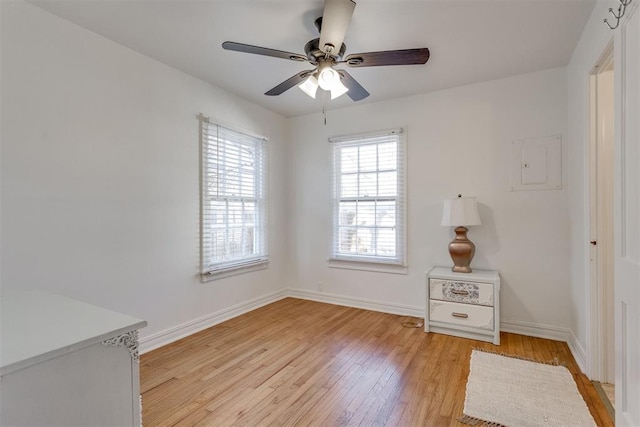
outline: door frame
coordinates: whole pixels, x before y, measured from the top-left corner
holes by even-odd
[[[613,236],[600,242],[598,238],[600,234],[600,225],[598,221],[598,190],[599,184],[598,169],[598,144],[600,127],[598,121],[598,75],[611,65],[615,68],[614,55],[614,41],[612,37],[591,70],[589,77],[589,134],[588,165],[588,214],[589,244],[590,248],[588,252],[589,276],[590,315],[589,320],[590,332],[589,336],[588,371],[590,379],[603,382],[613,382],[614,378],[610,378],[607,374],[607,365],[610,360],[604,349],[607,343],[607,330],[614,330],[614,324],[606,324],[614,322],[611,311],[607,305],[607,298],[613,299],[613,282],[607,290],[600,273],[604,262],[602,254],[608,250],[612,255],[614,250]],[[614,170],[609,171],[613,177]]]

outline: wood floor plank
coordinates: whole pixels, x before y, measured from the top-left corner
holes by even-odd
[[[141,356],[140,373],[143,402],[143,425],[148,426],[299,426],[333,425],[388,426],[459,426],[457,419],[462,413],[471,352],[477,348],[546,361],[556,360],[568,367],[598,426],[610,427],[613,423],[591,382],[580,372],[565,343],[505,333],[501,334],[502,346],[438,334],[426,334],[422,329],[402,326],[407,317],[291,298],[287,298],[248,313]]]

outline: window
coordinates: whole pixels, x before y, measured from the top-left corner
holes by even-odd
[[[389,264],[399,266],[406,266],[405,235],[405,144],[401,128],[381,133],[333,138],[329,139],[332,145],[333,227],[333,239],[331,248],[330,261],[347,261]]]
[[[234,130],[212,123],[205,117],[199,115],[201,126],[200,133],[201,149],[201,274],[204,281],[226,276],[253,269],[264,268],[267,262],[265,227],[265,161],[266,139]]]

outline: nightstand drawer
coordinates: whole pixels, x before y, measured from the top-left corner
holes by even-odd
[[[494,329],[494,309],[491,307],[475,305],[455,303],[451,302],[429,300],[429,321],[460,325],[491,331]]]
[[[430,292],[429,294],[431,299],[470,304],[477,304],[487,306],[494,306],[494,288],[493,284],[487,283],[471,282],[437,279],[429,279]]]

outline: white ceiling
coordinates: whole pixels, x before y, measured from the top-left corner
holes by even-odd
[[[357,4],[345,41],[348,53],[423,47],[430,48],[431,58],[426,65],[353,68],[348,71],[372,94],[363,103],[422,93],[566,65],[595,3],[590,0],[357,0]],[[277,97],[264,96],[265,92],[296,73],[313,67],[305,63],[223,50],[220,45],[227,40],[304,54],[304,43],[319,36],[312,22],[321,14],[324,0],[31,0],[33,4],[119,43],[285,116],[292,116],[321,111],[323,97],[313,100],[295,87]],[[352,105],[353,101],[345,96],[327,103],[327,109]]]

